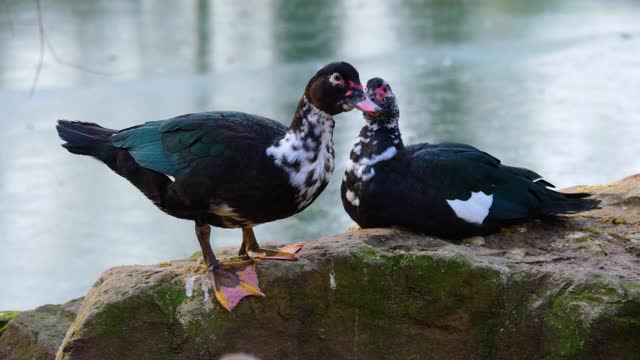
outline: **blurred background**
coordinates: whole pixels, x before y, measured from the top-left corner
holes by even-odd
[[[415,0],[369,1],[332,0],[312,2],[280,0],[205,1],[41,0],[41,33],[37,1],[0,0],[0,309],[20,310],[82,296],[103,270],[116,265],[154,263],[187,256],[198,250],[192,223],[164,215],[125,180],[91,158],[74,156],[62,149],[54,128],[56,118],[93,121],[113,129],[205,110],[237,110],[264,115],[288,124],[308,79],[322,64],[344,59],[358,68],[363,82],[376,75],[390,81],[401,107],[401,129],[406,143],[453,141],[470,143],[502,159],[505,163],[532,168],[560,187],[582,184],[608,183],[640,171],[640,3],[636,1],[508,1],[419,1]],[[350,148],[364,122],[356,111],[338,116],[335,132],[337,167],[328,189],[305,211],[292,218],[257,227],[257,239],[290,242],[312,239],[342,231],[352,224],[339,201],[339,185]],[[214,246],[240,245],[240,231],[213,229]],[[34,89],[42,49],[44,59]]]

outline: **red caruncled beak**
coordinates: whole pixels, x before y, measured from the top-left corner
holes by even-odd
[[[346,94],[345,102],[353,106],[366,113],[374,113],[380,111],[379,107],[367,97],[363,90],[362,84],[356,83],[352,82],[354,81],[349,81],[349,89]]]

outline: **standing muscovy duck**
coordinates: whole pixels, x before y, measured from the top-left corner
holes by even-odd
[[[378,77],[367,82],[367,96],[381,108],[377,113],[364,115],[366,122],[351,152],[341,189],[343,206],[352,219],[363,228],[396,226],[453,240],[494,232],[502,226],[537,217],[544,217],[583,211],[597,207],[598,201],[584,198],[589,194],[566,194],[549,189],[553,186],[536,173],[527,169],[502,165],[498,159],[469,145],[453,143],[404,145],[398,127],[399,111],[395,97],[388,83]]]
[[[171,216],[195,221],[196,234],[208,269],[208,277],[218,302],[228,310],[232,310],[244,296],[263,296],[259,288],[254,263],[254,259],[296,260],[301,244],[274,250],[260,248],[251,229],[255,226],[294,215],[309,206],[327,185],[334,168],[334,154],[333,143],[334,115],[357,108],[363,111],[375,111],[379,108],[365,96],[356,68],[347,63],[337,62],[323,67],[309,81],[299,102],[290,127],[260,116],[237,112],[211,112],[183,115],[168,120],[154,121],[117,131],[91,123],[60,120],[57,126],[59,136],[67,143],[61,145],[72,153],[91,156],[101,161],[133,184],[159,208]],[[238,260],[221,262],[216,259],[210,244],[210,225],[225,228],[242,228],[243,239],[239,254],[244,257]]]

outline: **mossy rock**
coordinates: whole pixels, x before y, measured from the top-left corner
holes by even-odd
[[[0,359],[7,360],[15,360],[32,359],[43,360],[54,359],[59,346],[62,341],[67,330],[76,316],[78,310],[82,303],[82,297],[61,305],[45,305],[33,310],[18,313],[6,326],[6,330],[0,337]]]
[[[373,229],[336,235],[306,244],[299,262],[263,262],[258,265],[261,286],[267,297],[244,299],[233,313],[223,311],[202,288],[199,259],[191,258],[157,266],[127,266],[108,270],[90,291],[58,354],[58,359],[210,359],[229,352],[247,352],[264,359],[304,358],[431,359],[559,358],[574,359],[597,358],[635,359],[640,351],[640,281],[603,271],[580,271],[581,263],[562,262],[562,271],[548,271],[547,264],[510,260],[494,249],[454,245],[435,239],[396,230]]]

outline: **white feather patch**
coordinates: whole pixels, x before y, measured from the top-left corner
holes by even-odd
[[[357,155],[360,155],[361,154],[362,146],[360,145],[356,145],[353,149],[352,151]]]
[[[360,203],[359,199],[352,190],[347,190],[345,195],[347,199],[353,206],[358,207]]]
[[[229,228],[237,228],[243,225],[247,225],[251,224],[241,217],[239,215],[234,208],[231,207],[227,204],[222,203],[222,204],[211,205],[209,212],[213,213],[221,218],[225,226]]]
[[[360,159],[356,162],[349,160],[347,164],[347,172],[353,172],[354,175],[359,178],[363,181],[367,181],[371,179],[375,174],[373,167],[377,162],[388,160],[394,157],[397,153],[397,147],[391,146],[381,153],[374,155],[370,158],[364,158]]]
[[[449,205],[453,210],[455,212],[456,216],[470,223],[482,224],[484,220],[487,216],[493,202],[493,195],[487,195],[480,191],[481,192],[472,192],[471,197],[467,200],[446,200]]]

